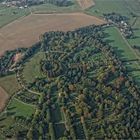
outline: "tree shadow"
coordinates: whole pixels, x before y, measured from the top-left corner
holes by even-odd
[[[0,121],[2,121],[6,119],[6,117],[2,117],[4,118],[0,118]]]
[[[10,111],[15,109],[17,107],[8,107],[7,110]]]
[[[126,61],[126,63],[129,62],[138,62],[140,60],[138,59],[129,59],[131,60],[127,60],[121,61],[125,63]]]

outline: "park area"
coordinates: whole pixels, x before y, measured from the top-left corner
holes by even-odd
[[[69,6],[60,6],[50,3],[46,3],[21,9],[14,7],[5,7],[0,5],[0,113],[0,140],[11,139],[36,139],[61,140],[67,139],[71,140],[110,139],[137,139],[140,137],[139,128],[139,108],[140,104],[139,100],[140,74],[140,51],[139,47],[140,41],[140,13],[138,0],[72,0],[73,4]],[[131,27],[134,33],[134,38],[126,38],[118,27],[112,23],[108,24],[103,17],[105,13],[107,14],[113,12],[118,13],[123,16],[126,16]]]

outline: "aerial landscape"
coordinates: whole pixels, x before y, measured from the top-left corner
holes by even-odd
[[[0,140],[140,140],[140,0],[0,0]]]

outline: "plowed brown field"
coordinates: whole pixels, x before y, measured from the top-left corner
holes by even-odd
[[[18,20],[7,25],[0,29],[0,56],[4,51],[9,50],[10,50],[21,47],[29,47],[33,44],[39,40],[39,36],[45,32],[50,31],[64,31],[73,30],[76,28],[94,24],[97,25],[103,24],[106,22],[103,20],[99,19],[99,18],[84,14],[85,13],[71,13],[67,14],[33,14]]]

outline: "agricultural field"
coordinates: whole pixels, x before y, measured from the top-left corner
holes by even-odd
[[[48,140],[71,139],[77,140],[78,139],[84,139],[88,140],[93,139],[127,139],[129,138],[136,139],[140,137],[138,119],[139,111],[139,90],[132,79],[128,75],[128,71],[123,64],[122,66],[123,61],[128,59],[127,52],[123,53],[127,56],[120,59],[120,56],[115,54],[115,48],[119,41],[121,46],[123,46],[123,51],[125,51],[125,42],[119,35],[119,31],[114,27],[110,28],[105,25],[93,25],[67,32],[55,31],[48,32],[40,36],[40,42],[25,50],[20,49],[20,53],[24,53],[23,57],[16,63],[15,68],[14,75],[8,77],[7,79],[15,75],[18,83],[21,88],[15,92],[8,104],[4,112],[1,113],[0,118],[0,134],[3,139],[9,138],[26,139],[44,139]],[[114,39],[109,37],[109,33],[113,34],[117,37],[116,43],[110,41]],[[7,66],[7,70],[5,74],[9,72]],[[133,54],[130,55],[133,59]]]
[[[68,14],[33,14],[12,23],[0,29],[0,43],[1,45],[0,50],[0,54],[1,54],[7,50],[10,50],[21,47],[30,47],[32,44],[37,42],[38,40],[39,42],[39,36],[44,33],[48,31],[64,31],[73,30],[77,28],[79,28],[83,26],[87,26],[93,24],[98,25],[103,24],[106,22],[104,20],[96,18],[97,17],[90,16],[83,13],[70,13]],[[24,35],[23,33],[24,31]]]

